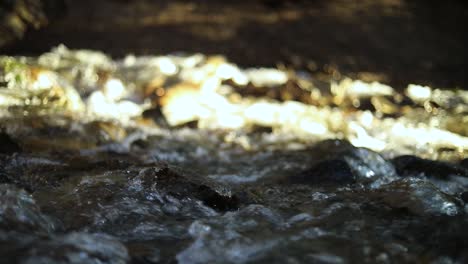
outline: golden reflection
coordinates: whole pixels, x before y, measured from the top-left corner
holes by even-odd
[[[177,68],[175,64],[168,58],[161,58],[159,61],[159,68],[162,73],[168,75],[173,75],[177,73]]]
[[[54,84],[54,77],[52,73],[45,71],[40,71],[37,75],[36,80],[33,84],[33,89],[46,89],[51,88]]]
[[[429,88],[430,87],[411,84],[412,85],[409,85],[406,91],[407,95],[413,100],[419,102],[423,102],[429,100],[431,96],[431,89]]]
[[[463,157],[468,150],[467,127],[468,91],[450,91],[415,85],[409,85],[404,94],[398,93],[389,86],[376,82],[369,83],[346,78],[328,85],[328,90],[316,88],[311,80],[283,70],[263,68],[241,69],[220,56],[207,57],[200,54],[189,56],[129,57],[117,62],[100,53],[84,51],[72,51],[61,47],[36,59],[37,67],[31,57],[31,66],[11,67],[21,63],[13,58],[0,58],[0,62],[8,61],[0,70],[0,85],[6,86],[0,89],[0,116],[17,115],[41,115],[66,114],[74,118],[88,122],[110,122],[127,127],[141,119],[143,111],[150,108],[159,108],[168,124],[173,127],[195,122],[199,129],[216,129],[247,132],[258,126],[271,128],[268,142],[278,142],[295,141],[290,146],[328,138],[339,138],[346,139],[356,146],[391,153],[419,153],[431,157],[443,150],[452,149],[455,154]],[[296,89],[304,89],[303,94],[317,99],[315,105],[308,104],[310,99],[299,101],[284,100],[280,101],[268,96],[279,89],[286,94],[291,83],[299,83]],[[247,148],[252,149],[263,142],[254,142],[248,137],[232,139]],[[84,83],[81,76],[96,76],[105,68],[109,75],[100,82],[93,80]],[[262,89],[266,91],[261,97],[250,97],[242,93],[249,90]],[[403,99],[413,101],[411,106],[401,104]],[[48,68],[43,65],[44,61],[52,62]],[[365,109],[371,104],[374,109]],[[73,63],[77,64],[76,68],[70,67]],[[302,98],[292,96],[282,98]]]
[[[366,130],[361,126],[355,122],[351,122],[348,126],[349,139],[351,143],[355,146],[359,147],[363,147],[371,149],[375,151],[381,151],[385,149],[386,145],[387,144],[383,141],[382,141],[370,136]]]
[[[326,135],[328,131],[328,128],[323,124],[311,120],[303,119],[305,120],[301,120],[299,125],[300,129],[301,129],[307,133],[312,134],[310,135],[322,136]]]
[[[116,101],[122,99],[125,95],[126,89],[121,81],[117,79],[110,79],[105,83],[103,92],[105,97],[109,100],[112,101]]]

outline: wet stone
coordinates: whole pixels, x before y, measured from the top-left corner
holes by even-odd
[[[202,201],[206,205],[216,210],[223,211],[230,210],[234,210],[238,208],[238,198],[231,194],[229,190],[225,190],[222,186],[212,183],[208,180],[202,180],[195,177],[190,179],[179,174],[162,164],[162,167],[156,168],[145,168],[141,170],[136,177],[132,179],[140,184],[145,188],[150,190],[156,186],[161,187],[167,190],[168,194],[173,195],[180,198],[185,197],[189,194]]]
[[[40,234],[47,234],[52,232],[57,228],[57,224],[50,218],[42,213],[33,198],[23,190],[19,189],[12,185],[6,184],[0,184],[0,230],[13,230],[21,232]]]
[[[335,184],[335,185],[356,183],[356,181],[350,167],[346,161],[342,160],[326,160],[321,162],[320,162],[312,168],[303,172],[300,174],[292,177],[291,182],[295,183],[316,185],[323,184]]]
[[[109,170],[102,171],[93,169],[83,175],[77,175],[69,178],[58,187],[39,189],[34,195],[46,211],[52,215],[62,220],[66,230],[82,230],[88,232],[102,232],[113,235],[124,240],[144,239],[148,240],[163,239],[183,239],[187,238],[186,228],[193,219],[214,216],[220,211],[231,210],[238,207],[237,198],[224,188],[211,183],[207,180],[198,180],[194,177],[185,176],[178,173],[163,164],[156,164],[141,166],[135,164],[125,169]]]
[[[460,196],[460,197],[465,204],[468,204],[468,192],[463,192]]]
[[[377,196],[386,204],[393,208],[400,209],[404,208],[410,212],[419,215],[441,215],[454,216],[462,213],[459,202],[453,197],[441,191],[429,181],[416,178],[405,178],[383,186],[378,190],[376,192]]]
[[[11,154],[22,151],[21,150],[21,148],[18,143],[13,140],[9,135],[5,133],[0,131],[0,153],[3,154]]]
[[[452,163],[424,159],[414,156],[408,155],[395,157],[392,161],[399,175],[404,176],[416,176],[422,174],[428,177],[432,177],[442,179],[447,179],[451,176],[468,177],[468,170],[462,166]]]
[[[461,159],[460,164],[461,166],[468,170],[468,158],[466,158],[462,160]]]
[[[370,150],[362,148],[357,148],[344,141],[332,140],[328,140],[319,143],[308,150],[313,159],[311,168],[291,177],[290,181],[294,183],[309,184],[313,185],[324,184],[341,185],[355,183],[360,183],[368,186],[374,188],[397,179],[397,176],[393,165],[378,154]]]
[[[179,253],[176,257],[179,263],[294,263],[345,263],[353,257],[359,256],[361,263],[375,263],[379,255],[387,253],[380,244],[369,244],[367,240],[350,240],[339,230],[349,228],[345,221],[349,216],[348,212],[358,210],[336,205],[328,215],[324,215],[325,220],[307,213],[289,214],[260,205],[250,205],[235,212],[229,212],[223,215],[204,220],[200,220],[193,222],[189,229],[190,234],[195,239],[187,248]],[[394,261],[403,260],[401,252],[396,252],[387,256],[389,260]],[[317,226],[322,222],[328,222],[336,217],[336,224]],[[358,230],[354,232],[369,232],[369,230]],[[362,250],[364,245],[368,245],[366,251]],[[378,232],[371,235],[378,237]],[[335,231],[328,231],[333,227]]]
[[[85,264],[104,263],[110,263],[121,264],[128,263],[129,259],[128,251],[124,245],[116,239],[108,235],[102,234],[75,233],[77,232],[55,237],[49,240],[39,242],[33,245],[26,253],[19,263],[29,264],[44,263],[42,264],[81,263]]]
[[[426,256],[431,256],[433,263],[437,263],[436,260],[443,256],[451,260],[451,263],[466,263],[468,260],[468,252],[459,249],[468,247],[468,242],[466,238],[468,235],[468,231],[465,227],[468,223],[468,219],[462,215],[449,217],[445,216],[435,216],[431,217],[431,221],[421,222],[414,221],[407,226],[407,230],[413,230],[414,234],[414,240],[425,248]]]
[[[399,175],[403,177],[415,177],[427,180],[436,186],[442,191],[448,194],[456,195],[468,189],[468,170],[458,164],[446,162],[423,159],[415,156],[405,155],[393,159],[392,162],[394,164]]]
[[[228,263],[244,263],[249,260],[252,261],[269,251],[280,242],[279,237],[275,238],[272,234],[282,221],[281,217],[275,212],[260,205],[251,205],[237,212],[230,212],[225,214],[217,219],[203,221],[196,221],[189,227],[189,234],[195,238],[194,242],[186,249],[177,255],[177,259],[179,263],[215,263],[222,260]],[[266,231],[265,233],[258,233],[258,237],[252,236],[256,229]]]
[[[34,155],[22,154],[17,153],[7,157],[0,158],[0,162],[1,166],[0,171],[0,176],[2,176],[5,183],[12,183],[31,192],[39,188],[54,186],[57,186],[62,179],[67,177],[72,174],[72,171],[68,171],[68,165],[62,161]]]

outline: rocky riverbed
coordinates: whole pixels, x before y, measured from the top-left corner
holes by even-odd
[[[464,263],[468,261],[468,206],[468,168],[466,156],[468,149],[468,92],[461,90],[446,90],[410,84],[403,93],[377,82],[369,83],[344,78],[335,82],[318,81],[305,73],[285,69],[257,68],[242,69],[222,57],[197,54],[179,54],[164,56],[128,56],[121,60],[113,60],[101,52],[85,50],[71,50],[61,46],[38,57],[0,57],[0,252],[4,263]]]

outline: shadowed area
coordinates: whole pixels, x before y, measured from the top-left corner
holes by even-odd
[[[80,1],[68,1],[67,14],[61,19],[42,29],[28,32],[23,40],[5,50],[11,54],[40,54],[61,43],[71,48],[85,48],[103,50],[115,57],[121,57],[128,53],[143,54],[165,54],[179,51],[191,53],[222,54],[241,66],[273,66],[281,64],[298,69],[310,71],[319,79],[339,78],[343,75],[368,81],[379,81],[400,88],[412,83],[451,88],[464,88],[468,86],[468,78],[464,72],[467,66],[465,45],[468,37],[463,28],[468,12],[468,5],[463,1],[406,1],[402,0],[356,1],[334,0],[330,1],[272,0],[240,1],[230,2],[210,0],[200,1],[154,1],[140,0],[134,1],[112,0],[96,1],[84,0]]]

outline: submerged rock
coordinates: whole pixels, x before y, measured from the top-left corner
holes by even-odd
[[[62,173],[68,168],[67,164],[56,160],[23,154],[15,154],[10,156],[0,159],[1,166],[0,171],[3,177],[3,181],[7,183],[13,183],[17,186],[25,189],[29,191],[35,191],[36,189],[58,185],[61,180],[72,174],[72,170],[67,173]]]
[[[19,189],[12,185],[6,184],[0,184],[0,230],[5,230],[7,231],[12,230],[20,232],[39,234],[49,234],[57,229],[57,224],[50,218],[42,213],[33,198],[23,190]]]
[[[464,177],[468,178],[468,169],[458,165],[440,161],[424,159],[415,156],[407,155],[395,157],[392,161],[399,175],[404,176],[415,176],[419,174],[423,174],[428,177],[432,177],[447,180],[449,177],[454,176]]]
[[[205,180],[185,177],[163,165],[163,168],[145,168],[141,170],[139,174],[135,176],[132,180],[134,182],[142,185],[142,187],[149,191],[159,188],[163,188],[170,194],[182,198],[187,196],[188,194],[202,201],[206,205],[219,211],[234,210],[238,208],[238,204],[237,197],[231,194],[229,190],[224,189],[222,186],[212,183],[208,180]]]
[[[398,178],[393,165],[378,154],[370,150],[362,148],[357,148],[344,141],[332,140],[328,140],[319,143],[313,147],[308,151],[315,159],[311,168],[306,170],[299,174],[291,177],[290,181],[294,183],[310,184],[314,185],[323,184],[328,184],[339,185],[353,183],[359,183],[367,185],[373,189]]]
[[[316,185],[325,184],[330,184],[337,185],[355,183],[356,180],[352,172],[350,167],[346,161],[337,159],[332,159],[319,162],[314,166],[298,175],[292,177],[291,182],[295,183]]]
[[[419,215],[441,215],[454,216],[463,213],[457,200],[453,197],[441,191],[429,181],[413,178],[405,178],[383,186],[378,190],[376,192],[378,197],[383,200],[383,202],[393,208],[406,209],[410,212]]]
[[[18,143],[13,140],[9,135],[5,133],[0,131],[0,153],[3,154],[11,154],[22,151],[21,150],[21,148],[18,144]]]
[[[29,264],[52,264],[79,263],[87,264],[104,263],[121,264],[128,263],[129,257],[126,247],[116,239],[108,235],[102,234],[72,233],[59,236],[46,241],[42,241],[35,244],[27,251],[21,259],[20,263]]]
[[[364,233],[372,237],[381,237],[377,227],[375,231],[363,223],[355,220],[348,221],[351,216],[361,211],[351,204],[332,204],[328,209],[328,214],[316,217],[308,213],[290,214],[286,218],[284,213],[264,206],[252,204],[236,212],[231,212],[208,219],[194,221],[188,230],[194,241],[176,256],[178,263],[321,263],[346,263],[354,257],[359,257],[360,263],[377,263],[383,254],[390,262],[409,262],[414,261],[414,256],[402,250],[395,250],[391,252],[380,243],[376,243],[365,238],[354,240],[346,237]]]
[[[429,180],[442,191],[449,194],[456,194],[468,190],[468,170],[461,166],[453,163],[423,159],[415,156],[406,155],[394,158],[392,161],[399,175],[405,177],[416,177]]]
[[[460,165],[466,169],[468,169],[468,158],[466,158],[460,161]]]
[[[190,226],[189,231],[190,235],[194,237],[195,241],[186,249],[177,255],[177,260],[181,263],[215,263],[219,262],[232,263],[245,263],[249,261],[254,261],[276,246],[280,243],[279,237],[275,237],[272,233],[278,228],[282,221],[281,216],[269,209],[260,205],[251,205],[237,212],[233,212],[227,213],[218,219],[196,221]],[[267,231],[257,237],[250,235],[259,230]]]
[[[464,192],[460,195],[460,197],[465,204],[468,204],[468,191]]]
[[[73,176],[60,183],[58,187],[41,188],[34,194],[46,211],[62,220],[66,230],[84,230],[90,232],[103,232],[114,235],[123,239],[153,239],[162,238],[167,239],[176,237],[180,239],[186,237],[185,228],[194,218],[202,218],[217,215],[217,211],[224,211],[238,208],[237,198],[227,189],[205,180],[198,180],[194,177],[185,176],[174,171],[163,164],[142,165],[133,159],[134,165],[122,164],[120,169],[108,170],[104,168],[94,167],[88,168],[81,166],[87,173]]]

